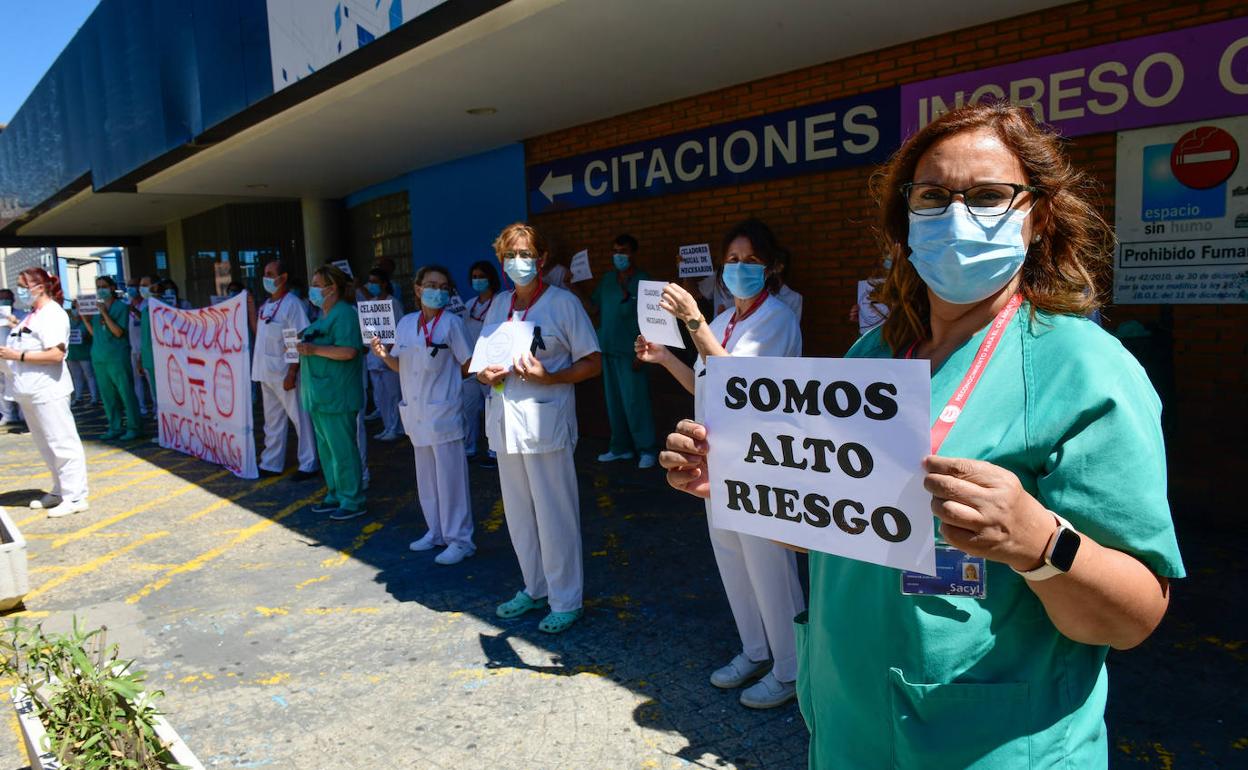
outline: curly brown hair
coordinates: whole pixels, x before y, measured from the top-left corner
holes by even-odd
[[[892,263],[871,298],[889,309],[881,334],[894,353],[930,334],[930,309],[926,286],[908,259],[909,210],[899,188],[912,180],[920,158],[936,143],[958,133],[987,129],[1017,156],[1026,174],[1027,183],[1042,190],[1034,214],[1033,235],[1039,238],[1028,246],[1020,290],[1034,312],[1087,315],[1102,304],[1096,290],[1097,278],[1108,272],[1115,240],[1111,229],[1094,204],[1102,188],[1091,176],[1071,164],[1057,135],[1039,126],[1028,109],[1002,102],[966,105],[948,112],[913,135],[871,178],[871,192],[881,212],[877,233],[884,259]]]

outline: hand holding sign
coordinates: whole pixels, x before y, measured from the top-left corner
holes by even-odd
[[[647,341],[680,348],[685,348],[677,323],[676,317],[662,307],[662,299],[666,283],[659,281],[639,281],[637,311],[639,329]]]
[[[659,461],[661,466],[668,471],[667,476],[668,483],[674,488],[702,498],[710,498],[709,475],[707,471],[707,455],[710,449],[705,426],[687,419],[679,422],[674,433],[669,434],[664,451],[660,453]]]
[[[480,372],[488,368],[501,367],[504,373],[510,371],[515,361],[530,352],[534,334],[534,324],[521,321],[509,321],[484,328],[475,345],[469,369],[470,374]]]

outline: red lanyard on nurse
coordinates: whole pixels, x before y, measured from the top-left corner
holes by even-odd
[[[290,291],[286,291],[274,306],[271,302],[271,300],[263,305],[259,314],[260,318],[267,323],[271,323],[276,316]],[[272,309],[266,318],[263,312],[263,307],[271,305]]]
[[[754,313],[766,300],[768,295],[768,290],[764,289],[746,311],[744,314],[740,315],[735,311],[727,326],[721,342],[721,347],[727,351],[727,345],[738,322],[744,320]]]
[[[492,304],[497,294],[492,294],[489,300],[481,310],[479,315],[473,312],[473,309],[470,308],[469,313],[471,319],[475,321],[482,321]],[[474,298],[472,308],[477,308],[481,307],[480,302],[480,296]]]
[[[538,284],[537,288],[524,311],[520,320],[525,321],[529,312],[542,295],[546,288],[546,286],[539,275],[536,280]],[[507,317],[508,321],[512,319],[515,312],[516,294],[514,289],[510,301],[509,311]]]
[[[949,433],[961,414],[988,363],[994,354],[1003,332],[1017,312],[1023,300],[1021,294],[1016,293],[998,313],[988,330],[971,364],[962,381],[938,416],[931,430],[931,454],[937,454]],[[912,359],[918,343],[914,342],[903,357]]]
[[[422,312],[418,325],[418,329],[425,337],[427,348],[434,348],[433,336],[437,326],[444,312],[444,309],[439,309],[431,325],[426,324],[426,318]]]

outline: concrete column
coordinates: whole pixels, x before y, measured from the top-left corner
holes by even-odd
[[[345,213],[340,201],[328,199],[306,199],[301,199],[301,207],[305,254],[308,276],[325,263],[350,257],[342,249]]]

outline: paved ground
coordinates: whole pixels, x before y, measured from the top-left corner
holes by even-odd
[[[750,712],[705,682],[711,670],[736,652],[735,636],[710,552],[699,504],[664,488],[658,473],[592,463],[597,443],[582,446],[582,491],[587,573],[587,620],[555,639],[536,631],[537,616],[507,623],[494,618],[493,607],[520,587],[492,470],[472,469],[480,552],[464,564],[447,569],[405,547],[424,531],[412,495],[413,473],[408,445],[373,446],[372,517],[345,523],[331,523],[305,509],[322,492],[318,482],[245,481],[146,442],[123,447],[89,443],[92,511],[55,522],[19,508],[48,478],[26,435],[0,434],[0,504],[8,506],[29,539],[32,589],[24,616],[63,626],[72,612],[104,624],[165,692],[168,717],[207,766],[227,768],[547,768],[804,767],[806,733],[795,705],[765,713]],[[1141,650],[1111,657],[1111,765],[1121,768],[1223,768],[1248,766],[1248,710],[1243,702],[1248,625],[1238,593],[1245,579],[1243,531],[1210,532],[1180,517],[1180,536],[1192,578],[1177,587],[1173,609],[1163,629]],[[17,735],[0,740],[0,768],[20,768],[25,762]],[[99,430],[99,413],[81,416],[88,435]]]

